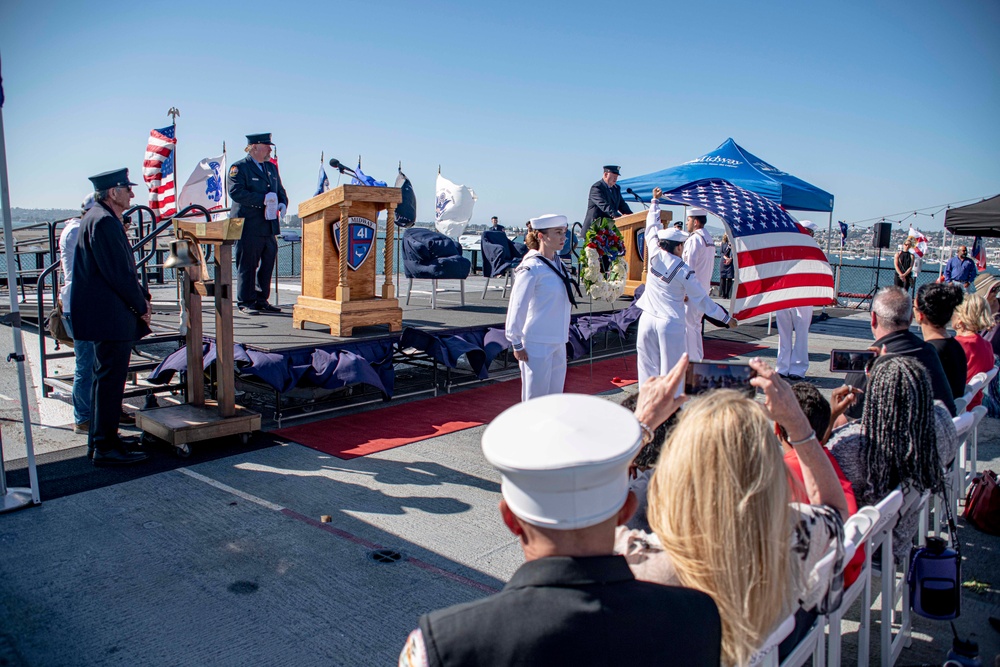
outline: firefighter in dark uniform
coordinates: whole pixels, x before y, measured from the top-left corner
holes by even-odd
[[[247,135],[247,157],[234,163],[230,168],[227,180],[228,193],[232,202],[231,217],[244,219],[242,236],[235,246],[235,259],[237,271],[237,301],[240,313],[255,315],[261,312],[281,312],[280,308],[268,303],[272,273],[277,253],[276,237],[279,233],[279,222],[287,210],[288,199],[276,166],[270,162],[272,141],[270,133]]]
[[[616,165],[604,165],[602,179],[596,182],[590,189],[588,200],[588,206],[583,225],[583,232],[585,236],[595,219],[608,218],[614,219],[633,212],[623,200],[620,187],[616,184],[620,173],[620,168]]]

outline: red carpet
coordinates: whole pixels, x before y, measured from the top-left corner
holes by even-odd
[[[373,411],[357,413],[277,430],[272,434],[343,459],[352,459],[439,436],[486,424],[506,409],[520,401],[521,381],[516,379],[461,392],[390,406]],[[565,387],[567,393],[594,394],[636,383],[636,357],[631,355],[624,358],[605,360],[589,365],[574,366],[568,369]],[[725,359],[761,348],[752,344],[729,341],[705,340],[706,356],[715,359]]]

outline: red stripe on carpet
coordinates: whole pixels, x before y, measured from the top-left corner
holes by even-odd
[[[345,460],[368,455],[431,438],[487,424],[503,411],[520,401],[521,385],[520,380],[511,380],[460,392],[386,407],[376,410],[341,416],[277,430],[273,434]],[[594,394],[635,383],[637,375],[635,355],[623,358],[598,361],[591,365],[572,366],[568,369],[565,387],[567,393]],[[705,341],[706,356],[715,359],[726,359],[762,348],[754,344],[709,339]]]

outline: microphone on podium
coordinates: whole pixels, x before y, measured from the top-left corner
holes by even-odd
[[[348,173],[357,179],[357,176],[353,169],[348,167],[335,158],[331,158],[329,161],[329,165],[333,168],[337,169],[341,173]]]
[[[634,192],[632,188],[627,188],[625,193],[632,195],[635,199],[635,201],[643,205],[644,209],[648,207],[636,193]]]

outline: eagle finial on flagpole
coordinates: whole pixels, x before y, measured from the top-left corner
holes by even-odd
[[[441,166],[439,163],[438,170],[438,175],[442,174],[441,173]]]
[[[175,107],[171,107],[167,113],[172,119],[172,123],[176,126],[176,119],[180,114],[179,110]]]
[[[321,165],[323,164],[325,155],[323,150],[322,152],[321,150]]]
[[[398,172],[401,172],[401,161],[399,161],[398,166]]]

